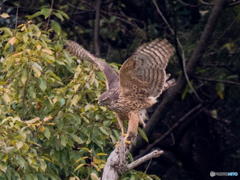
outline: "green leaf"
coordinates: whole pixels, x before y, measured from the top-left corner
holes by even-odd
[[[5,174],[7,170],[7,165],[3,163],[0,163],[0,171],[3,171]]]
[[[40,89],[44,92],[47,88],[47,83],[45,79],[41,78],[39,80],[39,85]]]
[[[34,76],[38,78],[40,77],[42,72],[42,68],[38,63],[34,62],[32,64],[32,69],[34,73]]]
[[[27,19],[32,19],[41,15],[42,15],[41,11],[39,11],[31,15],[25,17],[29,18]]]
[[[53,12],[54,15],[62,21],[64,21],[64,18],[61,13],[55,12]]]
[[[41,8],[41,13],[45,18],[46,19],[51,15],[52,9],[50,8],[43,8],[42,10]]]
[[[102,133],[108,136],[109,136],[109,132],[103,127],[101,127],[99,128]]]
[[[45,127],[44,134],[44,135],[48,140],[50,138],[51,134],[51,133],[47,127]]]
[[[146,131],[144,131],[140,128],[138,128],[138,131],[141,137],[147,142],[149,142],[148,138],[145,132]]]
[[[217,95],[221,98],[219,99],[224,99],[224,93],[225,87],[223,83],[217,83],[216,85],[216,89]]]
[[[58,10],[57,11],[58,13],[62,15],[65,19],[69,19],[69,17],[64,11]]]
[[[79,169],[85,165],[86,164],[80,164],[73,170],[75,171],[79,170]]]
[[[82,139],[78,136],[74,134],[69,135],[71,136],[73,140],[79,144],[83,144],[84,143]]]
[[[17,155],[15,159],[17,164],[22,168],[26,168],[27,163],[26,162],[23,157],[19,156],[18,157]]]
[[[43,15],[46,20],[51,14],[52,10],[51,8],[47,8],[45,7],[43,8],[39,11],[33,14],[34,15],[26,16],[28,19],[32,19],[39,16]]]
[[[53,20],[51,22],[51,28],[58,34],[56,35],[60,35],[62,30],[61,27],[58,22],[57,22]]]
[[[60,139],[61,145],[65,147],[67,143],[67,137],[65,135],[61,135]]]
[[[22,73],[21,80],[21,81],[24,86],[26,82],[28,77],[28,74],[26,69],[24,69]]]

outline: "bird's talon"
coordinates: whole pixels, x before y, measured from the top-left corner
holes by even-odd
[[[132,142],[126,139],[125,142],[125,144],[130,145],[131,143]]]
[[[118,141],[115,145],[116,148],[120,146],[120,143]]]
[[[128,137],[128,134],[124,133],[122,133],[123,138],[124,137]]]

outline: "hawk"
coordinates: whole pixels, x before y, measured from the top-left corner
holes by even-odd
[[[141,45],[122,65],[118,74],[111,66],[101,59],[93,55],[76,42],[68,40],[66,43],[67,50],[72,54],[83,60],[87,60],[96,65],[105,74],[106,80],[106,86],[107,90],[99,97],[99,105],[107,106],[108,108],[116,113],[117,119],[122,133],[126,138],[126,142],[132,142],[135,138],[137,134],[139,123],[144,124],[144,116],[147,109],[157,102],[157,98],[162,94],[162,92],[175,84],[174,79],[169,79],[170,75],[166,73],[166,67],[175,50],[171,44],[166,40],[157,39],[155,40]],[[124,120],[128,120],[128,125],[127,134],[125,134],[123,123]]]

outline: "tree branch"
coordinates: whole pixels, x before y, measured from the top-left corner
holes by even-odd
[[[177,128],[186,120],[191,116],[194,114],[201,112],[203,108],[202,109],[202,104],[199,104],[193,108],[189,111],[183,116],[174,124],[159,138],[155,140],[152,144],[150,144],[143,150],[145,151],[142,151],[140,155],[135,158],[138,158],[150,151],[152,148],[163,140],[169,135]]]
[[[223,80],[211,79],[203,77],[200,77],[194,76],[192,77],[198,80],[206,81],[218,83],[228,84],[231,85],[240,86],[240,83],[238,82],[231,81],[227,80]]]
[[[129,164],[127,164],[127,155],[129,152],[129,147],[126,146],[125,139],[124,137],[121,137],[119,145],[115,147],[114,151],[112,151],[107,160],[107,162],[104,168],[102,178],[101,180],[118,180],[121,175],[125,172],[134,168],[149,160],[153,158],[157,158],[158,157],[164,153],[162,150],[155,150],[152,152],[140,158]]]
[[[156,158],[161,156],[164,152],[165,151],[159,150],[155,150],[150,153],[136,160],[128,165],[127,167],[130,171],[130,169],[134,169],[136,167],[149,160],[153,158]]]
[[[197,5],[190,4],[186,2],[185,2],[182,0],[178,0],[178,2],[185,6],[187,6],[193,8],[197,8],[199,6]]]

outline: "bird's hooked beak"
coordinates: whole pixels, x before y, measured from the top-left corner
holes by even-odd
[[[98,105],[102,106],[103,105],[101,101],[98,100]]]
[[[99,98],[98,100],[98,105],[100,106],[104,106],[103,100],[102,102]]]

